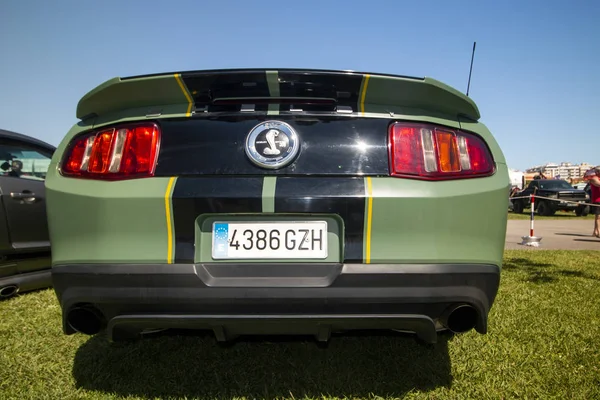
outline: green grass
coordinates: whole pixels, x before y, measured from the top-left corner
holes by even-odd
[[[310,340],[281,340],[243,341],[227,348],[218,346],[211,336],[160,336],[132,344],[108,344],[105,337],[63,336],[60,329],[60,311],[52,290],[26,294],[0,303],[0,398],[4,399],[209,398],[376,398],[431,398],[436,399],[497,398],[592,399],[600,396],[600,251],[554,251],[530,249],[506,252],[500,291],[490,316],[489,334],[483,336],[473,332],[455,336],[443,335],[436,346],[421,345],[410,336],[395,335],[334,337],[328,349],[319,348]]]
[[[555,215],[551,216],[542,216],[535,213],[534,218],[536,220],[571,220],[569,219],[578,220],[592,220],[596,217],[592,214],[588,214],[586,217],[580,216],[576,216],[575,212],[571,212],[557,211]],[[525,209],[524,213],[518,214],[512,211],[508,210],[508,220],[530,220],[530,209]]]

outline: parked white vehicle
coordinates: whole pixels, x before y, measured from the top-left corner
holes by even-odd
[[[513,169],[509,169],[509,177],[511,186],[517,186],[521,191],[523,188],[523,181],[524,173]]]

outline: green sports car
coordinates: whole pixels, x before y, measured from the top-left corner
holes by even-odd
[[[505,158],[492,134],[480,121],[479,109],[469,97],[434,79],[346,71],[285,69],[202,70],[112,79],[96,87],[78,102],[75,124],[55,151],[46,179],[48,220],[52,249],[52,280],[62,309],[64,334],[106,332],[110,341],[140,338],[145,332],[171,328],[212,330],[219,342],[248,334],[307,334],[327,342],[333,333],[356,329],[387,329],[413,333],[424,342],[435,343],[439,330],[487,332],[488,316],[499,286],[505,238],[509,176]]]

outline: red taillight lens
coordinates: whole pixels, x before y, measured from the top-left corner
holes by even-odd
[[[407,123],[395,123],[390,128],[389,136],[390,166],[392,176],[432,180],[456,179],[471,177],[490,176],[494,171],[494,163],[490,152],[483,140],[473,134],[425,124]]]
[[[70,176],[76,176],[100,179],[119,179],[149,176],[153,176],[156,164],[160,142],[160,131],[157,125],[152,123],[143,123],[145,124],[124,125],[91,133],[75,139],[66,154],[62,167],[62,174]]]
[[[71,146],[70,151],[68,155],[63,163],[62,169],[63,173],[70,174],[76,174],[80,171],[88,139],[87,137],[77,139]]]
[[[120,166],[125,174],[135,174],[140,173],[153,172],[157,151],[159,137],[156,128],[152,127],[137,127],[128,135],[125,144],[123,160]]]
[[[112,143],[114,130],[110,130],[101,132],[97,134],[92,145],[90,158],[88,172],[101,174],[107,172],[109,161],[111,154],[111,145]]]

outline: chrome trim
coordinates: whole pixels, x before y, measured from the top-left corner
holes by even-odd
[[[116,138],[114,148],[113,146],[113,151],[111,155],[111,162],[109,168],[109,172],[114,173],[119,172],[120,167],[124,148],[124,145],[127,133],[127,129],[119,129],[116,133]]]
[[[471,168],[470,158],[467,147],[466,138],[461,135],[457,135],[457,147],[458,145],[460,163],[462,170],[470,170]]]
[[[349,114],[353,113],[353,110],[351,106],[347,106],[339,105],[336,108],[336,112],[339,113]]]
[[[90,136],[87,140],[86,147],[84,153],[84,154],[80,168],[80,170],[88,170],[89,162],[93,146],[94,140],[95,142],[96,135],[92,135],[94,136]]]
[[[437,161],[435,155],[434,142],[434,138],[432,130],[423,127],[420,131],[422,144],[422,148],[424,163],[424,167],[427,172],[437,172],[438,168]]]

